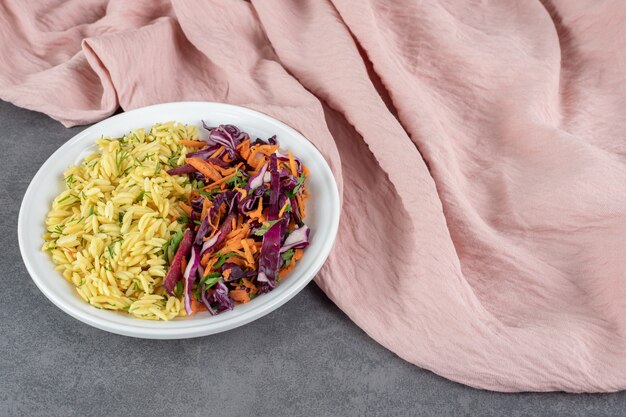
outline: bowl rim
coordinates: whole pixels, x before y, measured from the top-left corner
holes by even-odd
[[[138,108],[109,117],[79,132],[63,144],[48,157],[31,180],[21,202],[18,218],[18,242],[22,258],[31,278],[42,293],[55,305],[63,311],[78,320],[99,329],[126,336],[155,339],[178,339],[204,336],[221,332],[239,327],[268,314],[283,305],[301,291],[317,274],[325,262],[335,242],[340,220],[340,197],[334,176],[325,158],[309,140],[296,130],[283,122],[261,112],[242,106],[218,102],[192,101],[182,101],[157,104]],[[129,324],[106,319],[85,309],[76,307],[66,301],[49,289],[45,281],[37,272],[34,265],[37,261],[26,246],[27,235],[25,214],[27,205],[34,198],[35,186],[51,167],[56,167],[55,161],[59,155],[77,143],[85,141],[87,137],[92,137],[95,143],[94,132],[111,127],[107,125],[113,124],[137,117],[149,117],[150,113],[157,111],[165,112],[189,106],[210,108],[215,107],[214,111],[228,112],[234,115],[255,118],[281,129],[298,141],[311,152],[313,158],[317,159],[321,166],[323,179],[327,182],[332,214],[323,218],[329,218],[329,233],[312,265],[298,277],[284,282],[281,286],[286,286],[285,290],[279,292],[273,291],[257,299],[255,307],[246,310],[242,313],[235,313],[237,309],[215,316],[198,319],[186,319],[163,322],[150,321],[133,318],[137,323]],[[101,312],[81,299],[80,302],[90,309]],[[178,323],[166,327],[154,323]],[[60,283],[66,283],[59,274]]]

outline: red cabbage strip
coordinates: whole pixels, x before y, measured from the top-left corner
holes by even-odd
[[[309,238],[308,238],[310,230],[307,225],[303,225],[303,226],[299,228],[292,231],[287,237],[280,251],[282,253],[287,251],[291,249],[301,249],[306,247],[309,243]]]
[[[193,285],[195,281],[197,269],[200,261],[199,251],[196,247],[192,247],[191,256],[188,263],[187,267],[184,273],[185,282],[184,289],[184,305],[187,316],[192,314],[191,304],[191,300],[193,288]]]
[[[252,175],[249,179],[249,190],[253,190],[263,185],[265,174],[267,170],[269,164],[265,163],[259,170],[256,174]]]
[[[232,213],[227,216],[215,235],[208,240],[204,242],[201,251],[201,255],[203,255],[207,252],[215,249],[225,241],[227,235],[231,232],[232,228],[232,220],[236,218],[234,213]]]
[[[187,164],[174,168],[172,168],[166,172],[170,175],[177,175],[188,174],[193,173],[197,171],[194,167],[188,164]]]
[[[191,230],[187,229],[172,261],[168,272],[164,280],[163,285],[168,294],[172,295],[177,282],[182,278],[181,267],[182,259],[187,257],[191,251],[193,240],[193,234]]]
[[[209,217],[208,212],[205,216],[201,221],[201,223],[196,234],[194,244],[198,246],[203,244],[204,240],[203,241],[204,238],[207,234],[209,230],[210,225],[209,222]]]
[[[259,272],[257,278],[258,282],[267,282],[270,287],[274,287],[279,266],[280,258],[280,240],[282,227],[287,227],[280,221],[275,224],[264,234],[260,253],[259,266]],[[271,175],[270,184],[270,199],[267,220],[271,221],[278,219],[278,214],[280,210],[279,204],[280,190],[280,175],[277,168],[277,159],[275,155],[270,156],[269,170]]]

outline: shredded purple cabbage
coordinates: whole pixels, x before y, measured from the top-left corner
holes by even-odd
[[[309,244],[310,229],[304,224],[296,196],[301,192],[304,168],[300,159],[293,156],[296,165],[294,174],[289,165],[289,155],[276,151],[256,172],[240,152],[248,147],[238,147],[243,142],[251,138],[236,126],[227,124],[211,127],[202,122],[208,133],[205,148],[188,153],[187,157],[200,158],[222,169],[238,168],[235,175],[231,175],[219,188],[209,187],[194,192],[195,198],[190,199],[191,212],[188,218],[188,226],[164,280],[164,288],[171,295],[178,282],[184,281],[184,307],[187,314],[192,314],[192,297],[197,297],[212,316],[232,309],[242,290],[249,292],[256,288],[256,295],[271,291],[278,282],[279,272],[291,259],[280,255],[290,250],[306,248]],[[232,224],[237,220],[241,226],[242,219],[249,229],[245,236],[256,244],[249,246],[243,244],[240,251],[247,250],[246,256],[237,250],[225,248],[228,235],[234,236]],[[168,170],[169,175],[188,175],[191,180],[201,181],[208,186],[212,182],[191,165],[185,164]],[[276,135],[265,140],[257,138],[250,145],[277,145]],[[199,262],[207,253],[212,263],[208,271]],[[212,203],[205,216],[201,218],[205,198]],[[263,217],[258,219],[251,213],[256,212],[260,203],[263,209]],[[182,259],[189,259],[185,271],[181,273]],[[250,261],[250,248],[253,250],[255,266]],[[239,293],[230,295],[231,289],[238,289]]]

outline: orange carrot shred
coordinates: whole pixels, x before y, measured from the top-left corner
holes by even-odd
[[[253,219],[257,219],[261,217],[263,208],[262,203],[262,199],[259,199],[259,201],[257,209],[254,211],[249,213],[248,216]]]
[[[191,207],[182,201],[179,201],[178,203],[180,207],[184,210],[187,215],[190,216],[192,211]]]
[[[198,313],[198,312],[206,310],[206,306],[201,302],[197,300],[195,296],[191,298],[191,306],[192,314]]]
[[[292,258],[292,260],[288,266],[279,271],[279,278],[284,278],[295,266],[295,262]]]
[[[218,185],[225,185],[225,181],[226,181],[231,178],[233,178],[236,174],[237,173],[233,173],[233,174],[226,176],[204,187],[203,190],[208,190]]]
[[[207,143],[203,141],[189,140],[180,140],[179,143],[184,146],[195,148],[201,148],[207,145]]]
[[[243,278],[242,281],[244,287],[250,289],[250,293],[252,294],[256,294],[258,291],[257,287],[248,279],[247,278]]]
[[[245,290],[230,290],[229,293],[230,297],[234,300],[241,303],[246,303],[250,301],[250,297],[247,291]]]
[[[247,239],[243,239],[241,242],[244,252],[247,261],[252,264],[254,263],[254,259],[251,252]]]
[[[287,199],[287,200],[283,206],[280,210],[278,216],[279,218],[282,217],[285,211],[290,204],[289,199]]]
[[[297,166],[294,159],[293,155],[290,150],[288,153],[289,159],[289,164],[292,174],[296,177],[298,177],[297,168]]]
[[[297,194],[296,197],[298,204],[298,206],[300,213],[302,219],[306,218],[305,217],[304,204],[304,202],[300,194]]]
[[[212,202],[206,198],[203,199],[201,218],[203,220],[208,213],[208,212],[212,205]]]
[[[214,158],[218,156],[216,155],[218,155],[224,150],[224,146],[222,146],[216,150],[209,158]]]
[[[242,142],[237,148],[242,157],[247,160],[249,156],[250,152],[250,140],[245,140],[247,141]]]
[[[218,181],[223,178],[220,173],[216,170],[212,164],[199,158],[186,158],[186,162],[191,165],[208,178],[214,181]]]

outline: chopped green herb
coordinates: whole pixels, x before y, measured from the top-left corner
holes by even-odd
[[[164,260],[170,263],[172,260],[184,235],[181,230],[177,231],[163,247],[164,253]]]
[[[158,175],[158,174],[161,170],[161,164],[159,163],[157,163],[155,167],[155,170],[154,174],[155,176]]]
[[[198,190],[198,193],[206,197],[211,201],[212,201],[215,195],[221,191],[218,187],[217,189],[212,189],[208,191],[202,190]]]
[[[199,220],[194,220],[194,223],[198,225],[201,225],[202,222]]]
[[[276,219],[278,220],[268,221],[264,223],[263,223],[262,227],[255,231],[254,235],[258,236],[262,236],[275,224],[282,220],[283,219]]]
[[[130,155],[127,151],[122,150],[122,152],[118,148],[115,153],[115,162],[118,175],[120,175],[124,174],[128,171],[130,167],[127,168],[123,170],[122,169],[124,162]]]
[[[188,217],[186,215],[182,215],[177,218],[177,222],[181,224],[187,224],[189,221]]]
[[[184,289],[184,285],[183,281],[178,281],[175,286],[174,291],[174,292],[177,297],[181,297],[183,294]]]
[[[143,201],[144,198],[149,199],[151,199],[151,195],[149,191],[141,191],[137,198],[135,200],[136,202],[140,202]]]
[[[94,214],[94,206],[92,206],[94,205],[90,206],[89,216],[90,214],[90,216]]]
[[[293,190],[289,191],[286,192],[286,195],[290,198],[294,198],[302,186],[306,178],[304,174],[303,174],[298,178],[297,183]]]
[[[200,302],[202,301],[201,296],[201,287],[199,286],[195,286],[197,287],[193,290],[193,294],[198,302]]]
[[[222,279],[222,275],[220,273],[214,272],[216,273],[211,273],[205,276],[200,280],[199,285],[200,287],[203,283],[206,287],[206,288],[210,288],[213,286]]]
[[[119,212],[118,213],[118,221],[121,225],[122,224],[124,215],[125,213],[121,211]]]
[[[228,185],[235,187],[235,188],[240,187],[247,185],[248,181],[243,172],[238,169],[237,168],[235,175],[224,182]]]
[[[168,165],[172,167],[176,167],[178,165],[178,161],[180,158],[180,154],[177,153],[177,154],[172,155],[168,160]]]
[[[249,296],[251,300],[257,297],[259,295],[257,294],[249,294]]]
[[[221,255],[220,256],[218,260],[213,266],[214,269],[220,268],[226,261],[228,259],[233,256],[239,255],[237,253],[233,252],[229,252],[229,253]]]
[[[115,243],[115,242],[107,246],[107,250],[109,255],[109,258],[113,258],[115,255],[115,246],[114,248]]]
[[[291,249],[281,254],[281,257],[285,263],[285,266],[289,266],[291,262],[293,256],[295,252],[293,249]]]
[[[74,174],[70,174],[69,176],[65,177],[65,179],[66,185],[68,189],[72,188],[72,187],[75,182]]]

